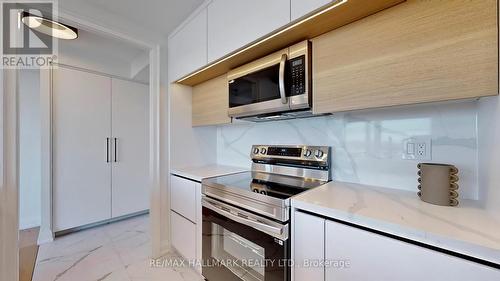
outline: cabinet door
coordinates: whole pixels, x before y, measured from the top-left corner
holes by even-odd
[[[297,19],[331,2],[333,1],[331,0],[309,0],[305,1],[303,0],[291,0],[291,19],[292,21]]]
[[[107,140],[111,133],[111,83],[110,78],[82,71],[59,67],[53,70],[53,188],[54,223],[55,232],[105,220],[111,218],[111,165],[107,160]]]
[[[473,1],[415,1],[405,2],[345,26],[313,39],[313,112],[322,113],[409,104],[479,97],[498,94],[498,53],[497,0]]]
[[[193,126],[202,126],[224,124],[230,123],[232,118],[228,117],[229,97],[229,93],[227,77],[225,74],[216,78],[207,81],[193,87],[192,108],[192,118]]]
[[[326,268],[326,280],[331,281],[344,280],[342,281],[373,280],[400,281],[398,280],[412,281],[427,280],[431,281],[454,280],[461,281],[478,280],[489,281],[500,280],[500,271],[495,269],[477,264],[472,262],[390,238],[341,224],[331,221],[326,221],[326,260],[329,264]],[[347,266],[340,266],[343,261],[348,261]]]
[[[169,39],[168,47],[169,80],[173,81],[186,75],[207,64],[207,14],[206,9],[200,12],[180,29],[175,35]]]
[[[149,90],[147,85],[118,79],[112,79],[112,167],[112,217],[117,217],[149,209],[149,160],[149,122],[148,97]]]
[[[325,235],[324,237],[325,220],[321,218],[297,211],[294,211],[294,222],[293,226],[294,232],[292,235],[293,243],[293,252],[295,264],[293,268],[293,281],[307,281],[311,280],[320,281],[324,280],[324,267],[316,263],[322,262],[324,259],[324,247]]]
[[[175,176],[171,176],[171,209],[181,215],[190,220],[194,223],[196,223],[197,216],[196,212],[197,208],[197,194],[198,190],[196,182]]]
[[[171,210],[171,229],[172,245],[184,258],[188,260],[192,260],[196,259],[196,225],[190,221]]]
[[[208,7],[208,61],[210,62],[222,57],[267,34],[280,27],[289,23],[290,19],[290,4],[289,0],[275,0],[271,1],[263,0],[255,0],[251,1],[243,0],[213,0]]]

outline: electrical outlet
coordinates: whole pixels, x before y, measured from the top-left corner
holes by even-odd
[[[431,148],[432,150],[431,143],[431,138],[428,136],[415,136],[410,138],[403,140],[403,148],[402,159],[411,160],[432,160],[431,158],[432,153]]]

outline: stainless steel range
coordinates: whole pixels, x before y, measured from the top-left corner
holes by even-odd
[[[330,179],[330,164],[331,152],[329,147],[321,146],[278,146],[256,145],[251,149],[252,171],[202,180],[203,192],[202,202],[203,210],[203,232],[202,248],[203,264],[202,273],[207,280],[216,281],[250,280],[271,281],[281,281],[290,279],[289,257],[290,249],[290,198],[300,193],[327,183]]]

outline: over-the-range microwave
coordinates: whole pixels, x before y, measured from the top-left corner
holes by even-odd
[[[234,69],[228,73],[229,93],[229,108],[228,113],[230,117],[258,122],[263,121],[279,120],[312,116],[312,93],[311,88],[312,84],[311,67],[311,42],[304,41]]]

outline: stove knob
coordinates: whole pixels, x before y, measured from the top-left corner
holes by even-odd
[[[266,154],[267,152],[266,148],[261,148],[260,153],[262,154]]]
[[[312,151],[308,149],[307,149],[304,154],[305,157],[310,157],[312,155]]]
[[[254,154],[258,154],[259,152],[259,148],[254,148],[253,152]]]
[[[315,155],[316,158],[322,158],[324,154],[325,153],[321,150],[316,150]]]

